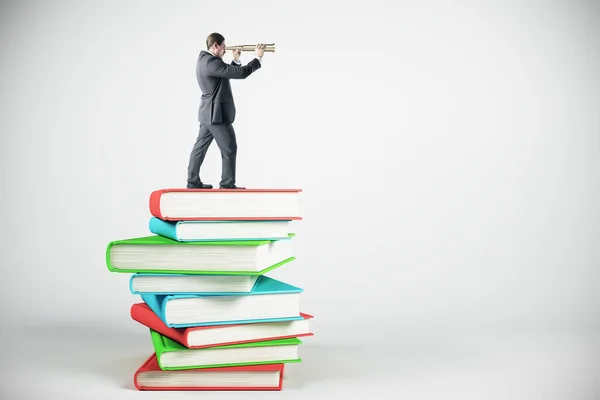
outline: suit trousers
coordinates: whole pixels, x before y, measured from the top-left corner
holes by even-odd
[[[203,181],[199,178],[200,169],[208,149],[214,138],[220,150],[222,162],[222,168],[220,186],[231,186],[235,185],[236,179],[236,167],[237,145],[235,131],[232,124],[209,124],[211,125],[200,124],[199,131],[197,138],[190,155],[188,169],[188,183],[199,183]]]

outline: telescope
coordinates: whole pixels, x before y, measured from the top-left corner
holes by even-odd
[[[225,49],[228,50],[238,50],[238,49],[242,51],[253,51],[255,50],[257,45],[256,44],[254,45],[244,45],[226,46]],[[265,44],[264,51],[267,52],[275,52],[275,45],[276,44],[273,43],[269,44]]]

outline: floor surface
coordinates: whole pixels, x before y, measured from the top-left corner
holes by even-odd
[[[243,398],[321,399],[357,395],[362,397],[379,395],[373,398],[467,400],[600,399],[600,343],[595,333],[553,333],[485,335],[445,335],[441,332],[428,332],[423,334],[407,334],[380,342],[365,340],[359,343],[318,341],[316,337],[304,341],[299,350],[303,362],[288,365],[282,392],[243,392]],[[42,326],[23,332],[2,330],[1,351],[2,379],[0,390],[0,399],[185,399],[198,398],[198,392],[140,392],[135,389],[132,382],[133,373],[152,351],[149,336],[142,331],[132,334],[86,326]],[[242,399],[239,392],[204,392],[202,399]]]

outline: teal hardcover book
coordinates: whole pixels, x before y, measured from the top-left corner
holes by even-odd
[[[258,281],[263,275],[228,275],[206,274],[158,274],[136,273],[131,275],[129,282],[129,290],[133,295],[150,294],[164,295],[173,294],[228,295],[248,294],[255,288]]]
[[[205,241],[210,241],[214,242],[223,241],[270,241],[288,238],[293,229],[291,220],[240,220],[204,220],[196,221],[190,220],[172,221],[162,220],[155,217],[151,217],[148,225],[150,232],[174,240],[182,242]]]
[[[269,322],[298,320],[302,319],[299,300],[303,289],[263,275],[259,279],[251,292],[232,296],[222,295],[178,294],[170,295],[142,294],[141,298],[168,327],[180,328],[196,326],[239,324],[244,324],[256,322]]]

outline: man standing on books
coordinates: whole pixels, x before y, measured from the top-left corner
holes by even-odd
[[[206,44],[207,50],[202,50],[197,61],[196,72],[198,83],[202,92],[201,101],[198,114],[198,120],[200,124],[198,135],[190,155],[188,169],[187,188],[211,189],[212,185],[203,183],[199,177],[200,168],[204,160],[207,151],[214,137],[220,150],[222,159],[222,170],[220,188],[225,189],[245,189],[236,185],[236,166],[237,144],[235,132],[232,125],[235,119],[236,111],[230,83],[230,79],[244,79],[261,67],[262,59],[264,52],[264,44],[258,44],[255,51],[256,57],[243,67],[239,61],[241,50],[234,50],[232,64],[226,64],[222,59],[226,51],[225,37],[218,33],[212,33],[207,37]]]

